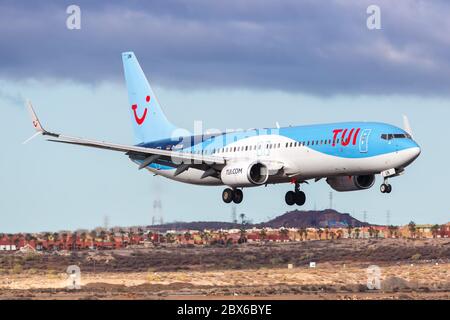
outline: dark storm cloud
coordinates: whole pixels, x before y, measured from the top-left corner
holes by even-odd
[[[122,79],[120,52],[131,50],[135,52],[152,80],[161,85],[198,88],[231,87],[285,90],[319,94],[346,94],[395,93],[448,95],[450,84],[450,23],[447,18],[450,6],[447,1],[364,1],[360,0],[324,1],[289,1],[235,0],[221,1],[199,0],[163,0],[159,1],[59,1],[36,2],[2,1],[0,5],[0,78],[64,78],[91,83]],[[74,3],[82,8],[82,30],[71,31],[65,27],[67,6]],[[366,9],[369,4],[378,4],[381,9],[382,30],[368,30],[366,26]]]

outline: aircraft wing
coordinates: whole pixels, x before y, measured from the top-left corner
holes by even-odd
[[[129,155],[138,155],[143,161],[139,169],[141,169],[158,160],[165,160],[170,162],[174,167],[178,167],[180,165],[184,165],[185,170],[187,169],[186,165],[190,164],[197,165],[205,164],[209,166],[218,165],[224,165],[227,160],[223,157],[196,154],[167,150],[163,150],[155,148],[149,148],[130,145],[125,145],[68,136],[57,133],[50,132],[44,129],[35,112],[30,101],[27,101],[26,105],[31,115],[33,126],[37,132],[33,137],[39,134],[50,137],[48,141],[78,145],[124,152]]]

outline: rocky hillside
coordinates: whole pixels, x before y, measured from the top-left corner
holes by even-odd
[[[287,212],[267,222],[256,224],[250,224],[246,225],[246,228],[257,227],[257,228],[268,227],[274,228],[287,227],[304,228],[309,227],[345,227],[349,225],[355,227],[360,227],[368,224],[360,221],[354,218],[347,213],[339,213],[338,211],[327,209],[328,210],[316,211],[305,211],[295,210]],[[210,221],[200,221],[196,222],[177,222],[154,226],[147,227],[156,231],[164,232],[168,230],[198,230],[211,229],[215,230],[220,229],[225,229],[240,228],[241,224],[237,223]]]

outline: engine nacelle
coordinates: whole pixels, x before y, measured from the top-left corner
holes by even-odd
[[[370,175],[346,176],[331,177],[326,180],[329,185],[336,191],[353,191],[366,189],[370,188],[374,185],[375,181],[375,175]]]
[[[223,183],[229,186],[234,187],[238,187],[260,185],[264,184],[268,180],[269,172],[267,166],[262,163],[257,161],[253,162],[241,162],[231,163],[224,167],[221,172],[221,179]]]

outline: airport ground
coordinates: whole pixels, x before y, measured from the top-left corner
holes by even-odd
[[[149,248],[129,248],[120,250],[46,254],[0,254],[0,299],[250,299],[446,299],[450,299],[450,239],[341,239],[337,240],[309,241],[290,243],[245,244],[228,247],[176,246],[160,246]],[[78,265],[81,270],[81,290],[68,290],[65,271],[68,265]],[[367,286],[367,268],[372,265],[379,265],[381,289],[369,290]],[[315,268],[310,268],[310,262],[316,262]]]

